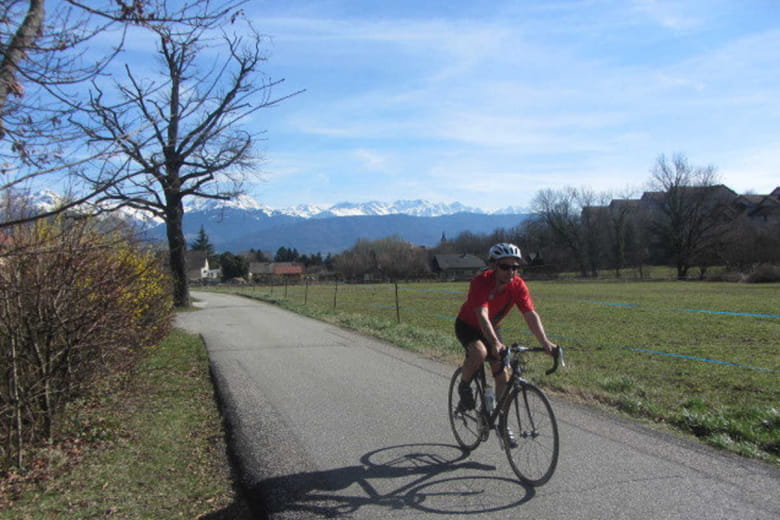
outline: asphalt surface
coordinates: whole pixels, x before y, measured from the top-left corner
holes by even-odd
[[[457,449],[447,418],[447,385],[455,367],[436,362],[376,340],[241,297],[198,292],[200,311],[178,315],[178,326],[202,335],[207,346],[215,383],[228,429],[228,439],[245,492],[259,518],[284,519],[317,518],[391,519],[427,518],[641,519],[780,519],[780,469],[733,456],[559,399],[552,400],[562,437],[558,468],[549,483],[534,489],[518,483],[494,435],[468,456]]]

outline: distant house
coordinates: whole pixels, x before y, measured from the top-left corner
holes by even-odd
[[[738,198],[738,202],[743,215],[757,228],[765,228],[769,226],[773,226],[780,225],[780,187],[777,187],[770,195],[743,195]]]
[[[272,263],[268,262],[256,262],[254,261],[249,263],[249,273],[250,279],[263,277],[264,276],[269,276],[273,274]]]
[[[480,258],[474,255],[466,254],[442,254],[434,256],[432,268],[434,273],[437,273],[441,279],[458,280],[469,280],[486,267],[485,262]]]
[[[305,266],[302,264],[294,262],[276,262],[272,264],[273,268],[273,274],[279,276],[296,278],[294,277],[302,277],[305,272]]]
[[[254,279],[265,279],[273,277],[280,277],[289,279],[302,278],[305,273],[305,265],[295,262],[251,262],[249,270],[250,277]]]
[[[201,283],[219,281],[222,276],[221,269],[210,269],[207,252],[200,250],[194,251],[186,251],[185,256],[186,271],[188,281]]]

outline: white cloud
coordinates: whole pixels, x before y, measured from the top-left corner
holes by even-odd
[[[728,24],[734,11],[752,21],[749,5],[738,9],[725,2],[636,1],[631,3],[596,1],[497,5],[476,17],[463,16],[465,4],[454,2],[451,11],[428,17],[336,17],[263,17],[261,27],[275,36],[277,59],[291,61],[284,74],[310,90],[294,109],[284,108],[284,137],[295,136],[295,146],[280,147],[302,171],[327,172],[335,180],[344,170],[381,171],[373,191],[431,193],[449,201],[475,194],[492,195],[498,207],[515,203],[502,187],[519,184],[523,195],[537,187],[591,184],[597,190],[644,183],[658,153],[686,152],[692,160],[762,176],[771,174],[771,160],[751,135],[753,131],[776,132],[780,112],[776,50],[780,44],[778,27],[758,29]],[[310,142],[304,153],[295,153],[300,142]],[[733,157],[754,157],[739,164]]]
[[[665,28],[678,31],[690,29],[700,26],[702,24],[701,15],[702,10],[698,8],[695,15],[691,8],[691,2],[686,3],[675,0],[632,0],[633,7],[636,11]]]
[[[382,154],[372,150],[364,149],[358,149],[353,152],[353,154],[362,165],[364,169],[371,170],[382,170],[386,168],[388,160],[386,154]]]

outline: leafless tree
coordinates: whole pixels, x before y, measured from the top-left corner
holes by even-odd
[[[26,188],[30,181],[44,177],[53,177],[60,183],[72,169],[98,167],[91,163],[107,160],[115,150],[113,143],[87,151],[83,148],[84,135],[80,128],[69,123],[72,116],[81,109],[84,101],[85,83],[103,73],[106,67],[123,48],[128,27],[168,23],[189,24],[202,23],[203,17],[221,16],[226,12],[234,12],[247,0],[226,0],[218,4],[208,1],[187,0],[169,8],[167,0],[4,0],[0,5],[0,191]],[[77,206],[99,194],[111,183],[108,177],[103,184],[80,190],[61,207],[44,215],[26,215],[25,220],[44,217]],[[12,226],[20,221],[2,221],[0,227]],[[96,36],[103,36],[99,47],[96,43]]]
[[[396,281],[402,279],[417,279],[424,277],[430,273],[427,253],[424,249],[417,247],[398,236],[392,236],[381,239],[375,240],[361,239],[351,248],[334,257],[334,268],[345,280],[363,280],[367,276],[371,276],[374,280],[385,281]]]
[[[703,256],[717,238],[716,230],[722,225],[726,214],[724,208],[731,201],[723,199],[716,185],[716,171],[714,166],[697,167],[691,165],[683,154],[676,154],[670,159],[663,155],[659,156],[652,170],[651,185],[657,190],[651,209],[650,230],[660,244],[668,253],[676,265],[678,278],[685,278],[690,267],[703,260]]]
[[[402,279],[416,279],[425,276],[430,270],[425,250],[406,241],[397,235],[374,241],[370,245],[375,263],[375,269],[381,278],[391,281],[396,281]]]
[[[617,278],[621,277],[622,269],[626,266],[628,258],[636,255],[639,239],[638,222],[639,200],[632,198],[633,192],[628,189],[617,198],[612,198],[606,210],[607,220],[605,234],[611,255],[611,261]]]
[[[581,221],[582,208],[579,201],[580,197],[579,190],[572,187],[567,187],[561,190],[546,189],[538,192],[532,203],[534,211],[542,222],[552,231],[552,235],[570,252],[583,277],[588,276],[587,245]]]
[[[606,205],[611,197],[605,193],[597,193],[589,188],[583,187],[575,191],[575,199],[580,209],[580,224],[587,266],[592,277],[598,277],[598,272],[604,261],[606,251],[607,235],[606,231],[609,223],[608,207]]]
[[[186,244],[183,232],[183,201],[187,196],[227,200],[241,193],[243,184],[254,171],[253,146],[262,132],[247,129],[247,120],[258,111],[276,104],[295,94],[273,97],[272,90],[283,81],[266,78],[259,69],[265,60],[264,39],[242,18],[226,12],[221,17],[203,18],[202,23],[185,25],[171,24],[150,25],[149,29],[157,44],[157,54],[161,68],[159,78],[147,79],[127,64],[124,77],[107,85],[94,81],[90,109],[90,121],[79,124],[96,148],[115,142],[123,154],[111,166],[101,171],[84,171],[81,177],[96,187],[105,185],[103,200],[149,212],[166,221],[171,270],[174,280],[174,299],[177,306],[189,305],[185,260]]]

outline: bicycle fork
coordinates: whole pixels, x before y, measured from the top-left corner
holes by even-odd
[[[523,410],[518,409],[516,410],[517,418],[517,423],[520,430],[516,434],[522,438],[537,438],[539,434],[535,424],[533,415],[529,403],[527,389],[525,385],[519,384],[517,389],[522,393],[523,401]]]

